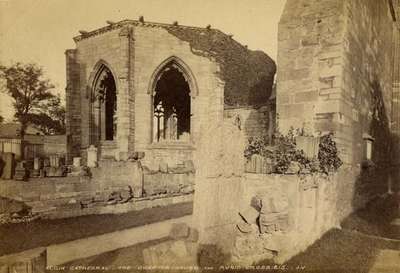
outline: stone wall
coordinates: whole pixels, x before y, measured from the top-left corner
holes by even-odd
[[[206,244],[216,245],[228,253],[232,250],[235,222],[236,208],[241,195],[240,187],[240,183],[244,170],[244,158],[243,153],[246,140],[244,136],[244,131],[239,129],[238,125],[234,119],[223,119],[223,105],[220,105],[221,115],[214,117],[214,122],[207,129],[203,131],[195,155],[196,174],[195,179],[195,189],[193,215],[193,227],[199,230],[199,243]],[[214,116],[209,115],[211,119]]]
[[[342,41],[344,33],[344,25],[345,19],[343,13],[344,0],[333,0],[312,1],[302,0],[287,0],[279,25],[278,36],[278,60],[277,83],[277,111],[279,115],[279,126],[282,131],[287,131],[291,125],[296,128],[306,125],[314,130],[314,123],[319,111],[319,106],[323,103],[329,107],[320,107],[322,111],[328,112],[335,106],[334,102],[324,102],[321,96],[331,94],[340,93],[342,66]],[[333,114],[329,115],[333,120]]]
[[[392,111],[393,55],[393,19],[391,11],[390,1],[358,0],[324,0],[318,1],[288,0],[279,24],[278,45],[277,110],[279,117],[279,128],[285,132],[291,126],[298,128],[304,126],[312,135],[329,131],[334,133],[340,157],[344,163],[339,174],[338,196],[341,201],[341,219],[361,206],[382,189],[387,189],[388,177],[382,174],[390,171],[392,145],[391,116],[397,108]],[[366,161],[366,138],[373,139],[371,160],[379,167],[374,169],[370,161]],[[376,178],[367,183],[362,181],[367,176]]]
[[[0,180],[0,196],[25,203],[32,213],[30,220],[39,217],[60,218],[91,214],[108,213],[119,213],[151,207],[167,205],[173,203],[192,201],[194,189],[194,167],[191,161],[186,161],[183,166],[173,167],[166,165],[158,171],[152,171],[142,165],[140,161],[99,160],[98,167],[90,168],[87,176],[70,174],[66,177],[50,178],[29,178],[29,182],[9,180]],[[0,211],[0,221],[2,215]]]
[[[232,254],[233,262],[250,265],[255,262],[267,259],[272,259],[279,263],[285,262],[293,256],[303,251],[312,244],[331,228],[339,227],[340,223],[347,214],[343,212],[342,196],[340,196],[341,176],[309,175],[302,176],[294,175],[276,175],[246,174],[241,181],[241,197],[237,217],[237,233],[234,250]],[[379,194],[379,190],[371,194]],[[371,182],[364,179],[363,183]]]
[[[275,130],[275,105],[267,105],[257,108],[253,107],[241,108],[225,108],[224,113],[224,118],[235,118],[239,117],[240,121],[240,127],[244,130],[246,138],[255,137],[261,138],[268,137],[271,139],[273,134]]]
[[[339,113],[342,117],[343,122],[346,127],[339,130],[340,143],[346,148],[342,153],[350,162],[359,163],[365,158],[365,145],[363,141],[363,133],[367,133],[374,138],[372,160],[376,163],[390,162],[390,137],[389,125],[391,113],[392,100],[393,45],[393,20],[388,1],[358,0],[356,1],[346,1],[344,13],[346,22],[346,30],[343,42],[343,69],[342,90],[340,99],[342,108]]]
[[[333,131],[340,148],[342,160],[348,164],[357,165],[362,161],[365,152],[363,134],[368,134],[375,138],[373,157],[373,161],[385,161],[390,137],[388,132],[391,108],[393,59],[392,52],[393,19],[388,1],[354,1],[340,0],[304,1],[288,0],[279,24],[277,104],[280,128],[285,131],[291,126],[297,127],[306,126],[313,133],[318,132]]]

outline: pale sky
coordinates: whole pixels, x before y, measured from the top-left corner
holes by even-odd
[[[252,49],[262,50],[276,61],[277,49],[277,27],[286,0],[107,0],[0,0],[0,63],[7,65],[14,62],[34,62],[43,67],[46,76],[55,84],[58,91],[64,96],[65,82],[65,50],[75,47],[72,38],[77,35],[79,30],[93,30],[106,25],[106,20],[117,21],[125,19],[132,19],[137,20],[140,15],[144,16],[145,21],[165,23],[171,23],[178,20],[179,24],[204,27],[210,24],[213,28],[217,28],[226,33],[233,34],[236,40]],[[0,100],[0,115],[8,119],[12,117],[12,108],[10,100],[1,93]]]

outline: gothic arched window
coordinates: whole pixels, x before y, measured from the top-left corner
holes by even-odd
[[[188,82],[183,74],[173,62],[164,67],[161,71],[156,84],[153,100],[153,138],[155,142],[170,141],[189,141],[190,137],[191,100],[190,95],[190,88]]]

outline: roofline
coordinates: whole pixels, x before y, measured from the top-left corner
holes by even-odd
[[[181,28],[200,30],[210,30],[218,32],[222,34],[227,35],[218,29],[213,28],[207,29],[208,28],[190,26],[182,25],[178,25],[162,23],[152,22],[146,22],[148,21],[143,22],[136,20],[132,20],[126,19],[109,25],[108,26],[102,27],[92,31],[88,31],[88,33],[79,35],[74,37],[73,40],[76,42],[78,42],[84,39],[85,39],[113,30],[122,28],[123,26],[130,25],[138,26],[153,27]]]

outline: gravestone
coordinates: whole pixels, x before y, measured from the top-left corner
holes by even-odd
[[[24,161],[22,161],[18,163],[15,169],[15,172],[14,179],[18,181],[26,181],[28,179],[29,175],[26,166],[26,162]]]
[[[40,175],[40,170],[42,167],[42,162],[41,158],[35,157],[34,160],[34,168],[32,174],[33,177],[39,177]]]
[[[54,167],[56,168],[60,167],[60,159],[59,155],[50,155],[50,167]]]
[[[34,170],[40,170],[42,166],[42,162],[41,158],[35,157],[34,160]]]
[[[81,157],[74,157],[73,160],[73,167],[76,168],[80,168],[81,166]]]
[[[81,157],[74,157],[73,160],[73,165],[69,174],[68,172],[68,176],[79,176],[84,175],[85,171],[84,173],[82,166],[81,165]]]
[[[98,159],[97,154],[97,149],[94,145],[90,145],[90,146],[87,150],[87,166],[91,168],[96,167],[97,167],[97,163]]]
[[[12,179],[13,177],[15,166],[15,155],[12,153],[3,153],[2,155],[2,159],[4,163],[4,164],[3,170],[1,178],[4,179]]]
[[[59,167],[46,167],[45,169],[46,177],[62,177],[66,176],[66,172],[67,170],[65,166],[61,166]]]

